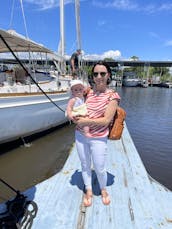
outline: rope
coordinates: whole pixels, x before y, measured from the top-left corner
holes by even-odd
[[[19,192],[15,189],[1,178],[0,177],[0,181],[8,187],[13,191],[16,193],[17,193]]]
[[[48,99],[51,103],[55,105],[58,109],[65,113],[65,111],[54,102],[43,90],[38,84],[28,71],[17,56],[15,54],[8,44],[5,40],[1,34],[0,33],[0,37],[1,39],[10,51],[20,65],[26,72],[28,75],[40,90]]]

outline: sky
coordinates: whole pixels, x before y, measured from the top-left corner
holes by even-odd
[[[159,61],[172,60],[172,32],[171,28],[172,16],[172,0],[80,0],[80,20],[81,48],[85,57],[91,59],[102,59],[107,57],[119,60],[124,59],[129,59],[133,56],[137,56],[141,60],[155,60]],[[21,34],[28,37],[38,43],[39,43],[56,52],[60,41],[60,19],[59,0],[1,0],[3,5],[0,9],[0,28],[5,30],[12,29]],[[74,0],[64,0],[65,30],[65,54],[69,57],[77,48],[76,24],[75,15],[75,7]]]

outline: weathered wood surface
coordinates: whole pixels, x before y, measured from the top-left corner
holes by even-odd
[[[103,205],[101,199],[97,181],[94,171],[93,174],[94,194],[92,207],[85,208],[82,204],[83,190],[83,183],[81,175],[80,165],[75,146],[73,148],[62,170],[54,176],[47,180],[26,191],[30,198],[36,202],[38,206],[38,212],[36,217],[32,226],[33,229],[48,229],[46,228],[55,229],[128,229],[172,229],[172,192],[157,182],[148,175],[136,149],[126,127],[125,126],[122,139],[117,141],[108,141],[108,162],[107,166],[108,174],[108,191],[111,197],[111,203],[108,207]]]

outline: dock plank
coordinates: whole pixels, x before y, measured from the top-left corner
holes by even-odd
[[[158,228],[158,227],[164,220],[165,222],[164,217],[160,214],[158,209],[156,209],[157,204],[154,197],[154,193],[148,175],[136,149],[128,133],[129,132],[125,133],[124,132],[123,143],[128,163],[130,163],[127,165],[131,168],[132,172],[132,180],[127,178],[128,182],[129,188],[128,188],[131,194],[130,196],[132,205],[133,207],[133,213],[135,216],[135,220],[138,228],[141,220],[143,224],[142,228]],[[128,177],[128,172],[127,175]]]
[[[72,175],[75,174],[76,170],[80,164],[79,160],[76,156],[76,148],[74,147],[64,167],[59,173],[45,181],[37,185],[36,186],[35,196],[33,200],[37,203],[38,207],[38,212],[33,224],[31,228],[39,229],[37,228],[45,229],[49,228],[54,229],[52,228],[65,229],[72,229],[77,228],[78,219],[80,212],[80,205],[82,201],[82,192],[75,184],[76,181],[75,178],[72,182]],[[81,181],[81,187],[83,190],[83,185]],[[30,190],[25,193],[28,194]]]
[[[123,171],[123,163],[121,159],[121,147],[115,148],[115,146],[117,142],[115,141],[109,141],[108,146],[108,155],[109,159],[107,164],[108,174],[113,174],[114,176],[114,183],[111,185],[107,187],[109,193],[111,197],[111,204],[108,206],[104,206],[102,203],[100,195],[96,196],[94,196],[93,202],[93,206],[89,208],[87,213],[86,216],[85,228],[110,228],[120,228],[122,223],[128,227],[129,228],[133,226],[133,223],[131,219],[130,213],[127,202],[128,204],[129,195],[127,187],[125,185],[125,179]],[[119,145],[119,141],[117,145],[118,147]]]

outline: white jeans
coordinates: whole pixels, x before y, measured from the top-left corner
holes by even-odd
[[[99,185],[101,190],[105,188],[107,184],[107,174],[105,166],[106,165],[107,153],[107,137],[99,138],[90,138],[85,136],[78,131],[76,129],[75,133],[75,137],[76,145],[78,153],[81,163],[83,180],[85,185],[86,190],[88,189],[92,189],[91,180],[91,160],[92,158],[93,165],[98,179]]]

